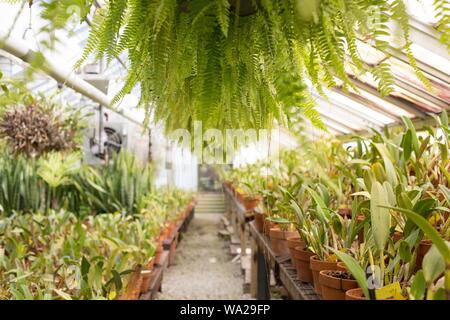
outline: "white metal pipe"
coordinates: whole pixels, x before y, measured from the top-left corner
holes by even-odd
[[[44,62],[40,69],[58,82],[63,84],[69,87],[92,100],[113,111],[119,114],[130,121],[143,127],[142,121],[133,117],[132,115],[127,114],[127,110],[123,108],[119,109],[113,108],[110,99],[101,91],[75,74],[72,70],[68,70],[60,66],[53,63],[48,59],[44,57]],[[25,62],[29,63],[37,53],[31,50],[24,40],[10,37],[2,30],[0,30],[0,48]]]

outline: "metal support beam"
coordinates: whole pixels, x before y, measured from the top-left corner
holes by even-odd
[[[393,104],[410,113],[418,117],[425,117],[427,114],[421,110],[413,103],[406,100],[390,96],[381,97],[380,92],[375,88],[365,83],[358,79],[353,77],[353,82],[358,89],[364,90],[388,102]],[[396,121],[400,121],[399,117],[398,117],[385,111],[376,105],[376,103],[364,98],[357,94],[349,93],[344,92],[342,89],[338,89],[339,92],[349,97],[354,100],[358,101],[364,105],[391,118],[396,119]]]
[[[422,131],[425,127],[430,126],[435,126],[437,125],[435,120],[433,116],[429,115],[424,118],[419,118],[411,119],[412,122],[417,131]],[[361,131],[356,131],[352,133],[338,136],[339,139],[346,140],[350,139],[355,136],[369,137],[374,133],[368,130],[359,130]],[[395,131],[396,130],[404,129],[404,127],[403,123],[393,123],[387,125],[388,128]],[[435,116],[439,116],[438,114]]]
[[[109,98],[101,91],[79,77],[71,70],[68,70],[56,65],[50,60],[44,57],[44,63],[39,69],[54,79],[58,82],[63,84],[114,112],[119,114],[126,119],[142,127],[143,127],[142,120],[134,118],[132,115],[128,114],[126,108],[117,109],[113,107]],[[27,63],[30,63],[36,57],[37,53],[29,48],[26,42],[20,39],[10,37],[5,31],[0,30],[0,48]]]

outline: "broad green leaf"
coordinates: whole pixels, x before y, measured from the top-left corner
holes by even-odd
[[[414,276],[414,278],[411,284],[410,295],[413,300],[423,300],[425,297],[426,283],[424,275],[422,270],[419,270]]]
[[[82,258],[81,267],[81,275],[83,279],[86,279],[89,272],[90,266],[90,264],[87,259],[83,256]]]
[[[408,162],[411,156],[413,146],[412,145],[412,135],[411,130],[406,130],[408,131],[404,134],[401,145],[403,149],[403,158],[405,163]]]
[[[370,202],[371,218],[371,224],[373,232],[373,236],[377,247],[379,250],[383,250],[388,239],[390,234],[391,218],[389,213],[389,209],[386,208],[389,204],[385,190],[379,182],[375,181],[372,186],[371,198]]]
[[[435,300],[447,300],[446,291],[444,288],[438,288],[432,295],[432,299]]]
[[[373,143],[380,154],[383,160],[386,173],[386,176],[389,183],[394,187],[398,184],[398,180],[395,168],[389,156],[389,152],[386,147],[386,146],[380,143]]]
[[[442,173],[446,177],[447,181],[449,181],[450,184],[450,174],[445,168],[442,164],[439,164],[439,167]]]
[[[386,181],[383,184],[383,186],[385,190],[389,204],[392,206],[395,206],[396,204],[396,200],[394,192],[392,187],[390,183]]]
[[[399,247],[399,254],[401,259],[407,263],[411,261],[411,249],[407,241],[403,240],[401,240]]]
[[[400,211],[403,213],[415,223],[426,235],[431,240],[445,260],[446,264],[450,264],[450,249],[445,241],[441,237],[437,230],[425,219],[423,217],[412,211],[407,209],[391,207],[387,207],[387,208]]]
[[[419,144],[416,131],[414,126],[411,120],[407,117],[402,117],[402,119],[406,126],[408,128],[411,133],[411,143],[414,151],[417,156],[419,153]]]
[[[314,200],[316,204],[316,213],[318,214],[318,218],[323,222],[325,223],[329,220],[330,216],[330,214],[327,209],[328,209],[325,204],[323,200],[318,193],[314,190],[308,187],[307,190],[310,194]]]
[[[446,110],[445,110],[441,113],[440,118],[442,126],[442,127],[447,128],[449,127],[448,115]]]
[[[425,255],[423,259],[422,267],[425,280],[429,284],[433,283],[445,270],[445,261],[440,253],[434,244],[430,249]]]
[[[378,181],[381,183],[383,183],[386,179],[386,173],[382,165],[378,162],[377,162],[373,164],[371,168],[372,172],[373,172],[376,179]]]
[[[366,298],[370,299],[368,287],[368,283],[366,277],[365,271],[363,269],[359,264],[357,260],[356,260],[351,256],[347,254],[334,249],[331,249],[334,253],[345,265],[354,278],[357,282],[359,286],[363,291],[364,294]]]

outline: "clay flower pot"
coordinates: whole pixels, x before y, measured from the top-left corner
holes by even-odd
[[[342,216],[342,217],[346,217],[350,219],[351,219],[352,215],[352,209],[350,208],[339,208],[338,210],[338,214]]]
[[[348,272],[342,271],[322,270],[319,274],[319,281],[321,288],[322,296],[324,300],[345,300],[345,295],[346,291],[351,289],[358,288],[357,280],[352,279]]]
[[[269,236],[271,240],[271,245],[273,252],[274,250],[275,255],[280,256],[288,255],[289,254],[289,250],[287,242],[287,238],[289,237],[296,236],[298,232],[288,231],[284,231],[278,228],[272,228],[271,227]]]
[[[365,296],[361,288],[354,288],[356,289],[351,289],[346,291],[345,294],[345,300],[368,300]]]
[[[323,261],[319,260],[317,256],[315,255],[310,257],[310,267],[312,271],[313,276],[313,280],[315,292],[319,295],[322,295],[321,288],[319,281],[319,277],[320,271],[325,270],[337,270],[337,262],[333,262]]]
[[[243,204],[244,200],[244,195],[238,191],[236,191],[236,196],[239,202],[239,203]]]
[[[358,239],[359,243],[363,243],[364,241],[364,228],[363,228],[359,231],[358,235]],[[362,223],[365,219],[365,216],[361,214],[359,216],[358,214],[357,220],[357,224],[358,224]]]
[[[293,253],[293,259],[294,259],[297,272],[297,276],[300,281],[312,284],[313,282],[313,277],[312,272],[310,268],[310,257],[314,256],[315,254],[304,247],[295,247]]]
[[[154,264],[159,265],[161,265],[161,257],[164,250],[163,249],[162,241],[160,242],[158,242],[158,243],[153,260],[154,260]]]
[[[342,261],[339,261],[337,264],[337,270],[340,271],[348,271],[347,267],[345,265]]]
[[[260,213],[255,213],[254,217],[255,225],[255,226],[258,231],[258,232],[262,233],[264,229],[264,215]]]
[[[266,219],[264,221],[264,233],[267,237],[268,235],[269,237],[270,229],[273,228],[277,227],[276,224],[271,221],[270,221]]]
[[[154,266],[155,262],[155,257],[152,257],[147,264],[146,267],[147,270],[152,270]]]
[[[296,267],[294,256],[294,251],[295,247],[305,247],[305,243],[304,242],[299,235],[295,235],[287,238],[287,244],[291,258],[291,262],[294,267]]]
[[[399,240],[403,238],[403,234],[397,231],[395,231],[393,235],[393,239],[394,243],[398,242]]]
[[[246,196],[244,196],[242,202],[242,203],[247,211],[249,211],[255,209],[258,205],[261,200],[261,197],[259,196],[252,197]]]
[[[417,256],[416,260],[415,271],[417,271],[421,269],[422,268],[422,264],[425,254],[428,252],[432,245],[432,241],[427,239],[423,239],[425,240],[421,240],[419,246],[417,250]]]
[[[150,288],[150,284],[152,279],[152,270],[143,270],[141,271],[142,279],[140,290],[140,293],[143,294],[148,292]]]

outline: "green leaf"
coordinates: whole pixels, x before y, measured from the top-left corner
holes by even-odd
[[[432,210],[436,202],[437,201],[431,198],[427,198],[429,199],[423,199],[418,201],[414,206],[412,210],[413,211],[419,214],[425,218],[427,218]]]
[[[329,220],[330,216],[330,214],[328,211],[324,201],[316,191],[308,187],[306,188],[314,200],[316,204],[316,212],[320,220],[325,223]]]
[[[412,135],[411,130],[407,130],[407,131],[404,135],[402,140],[401,145],[403,149],[403,157],[405,164],[409,160],[411,155],[413,146],[412,145]]]
[[[363,269],[359,264],[357,260],[356,260],[351,256],[347,254],[331,248],[331,249],[334,253],[345,265],[354,278],[357,282],[359,286],[363,291],[364,294],[366,298],[370,299],[367,280],[366,277],[365,271]]]
[[[81,267],[81,274],[83,279],[86,279],[88,275],[90,267],[90,264],[87,259],[83,256],[82,258]]]
[[[446,291],[444,288],[439,288],[433,293],[432,298],[434,300],[447,300]]]
[[[412,211],[407,209],[392,207],[388,207],[386,208],[396,210],[403,213],[415,223],[427,236],[431,240],[445,260],[446,264],[450,264],[450,249],[445,241],[441,237],[437,230],[425,219],[423,217]]]
[[[411,248],[406,240],[401,240],[399,247],[399,254],[401,259],[407,263],[411,261],[411,256],[412,258],[411,252]]]
[[[432,284],[445,270],[445,262],[442,256],[434,244],[424,256],[422,265],[424,277],[428,284]]]
[[[396,173],[395,168],[389,156],[389,152],[386,147],[386,146],[380,143],[373,143],[376,148],[380,154],[383,160],[385,168],[387,180],[394,188],[398,183],[398,179]]]
[[[389,205],[385,189],[382,186],[378,181],[375,181],[372,186],[371,198],[370,202],[371,218],[371,222],[373,233],[374,240],[376,245],[379,250],[383,250],[388,239],[390,234],[390,226],[391,224],[389,210],[385,207]]]
[[[406,117],[402,117],[402,119],[406,126],[409,130],[411,133],[411,143],[414,151],[417,156],[419,155],[419,144],[416,131],[411,119],[410,119]]]
[[[445,110],[441,113],[440,118],[442,125],[442,127],[447,128],[449,127],[448,116],[447,111]]]
[[[450,174],[445,168],[442,164],[439,164],[439,167],[441,171],[444,175],[449,183],[450,183]]]
[[[422,270],[419,270],[415,275],[413,280],[411,284],[410,295],[414,300],[423,300],[425,297],[426,283],[424,275]]]

